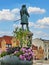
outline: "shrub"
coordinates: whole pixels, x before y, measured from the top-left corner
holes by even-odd
[[[6,56],[7,55],[7,51],[6,53],[5,51],[1,53],[1,57]]]
[[[8,55],[14,53],[15,51],[19,51],[20,49],[20,47],[12,47],[14,48],[9,48],[7,49],[7,53]]]
[[[13,55],[16,55],[18,57],[22,54],[24,53],[21,51],[17,51],[19,52],[15,51],[17,52]]]

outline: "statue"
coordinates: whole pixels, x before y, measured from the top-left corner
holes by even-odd
[[[29,31],[28,23],[28,19],[29,15],[27,11],[26,5],[22,5],[22,7],[20,11],[21,21],[22,28],[24,31],[24,27],[22,26],[26,25],[27,30]]]

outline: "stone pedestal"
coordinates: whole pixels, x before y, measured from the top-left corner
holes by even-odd
[[[23,44],[23,47],[31,47],[32,43],[32,39],[33,33],[29,31],[28,33],[27,31],[26,38],[26,44]]]
[[[26,45],[31,46],[32,42],[32,39],[33,33],[29,31],[27,35],[27,37],[29,41],[30,42]]]

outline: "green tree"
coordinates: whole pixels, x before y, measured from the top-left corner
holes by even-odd
[[[14,37],[17,37],[15,38],[20,40],[20,42],[21,48],[23,44],[27,44],[28,40],[27,39],[26,40],[28,31],[26,30],[23,31],[22,28],[17,28],[19,27],[15,28],[14,32],[13,30],[14,34]]]

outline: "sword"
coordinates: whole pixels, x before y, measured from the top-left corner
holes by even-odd
[[[20,20],[22,19],[18,19],[13,22],[15,22]]]

